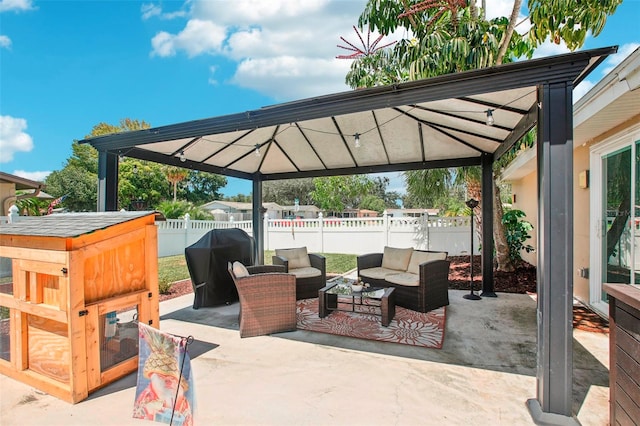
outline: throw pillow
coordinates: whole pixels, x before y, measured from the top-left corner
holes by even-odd
[[[236,278],[240,278],[244,277],[249,276],[249,273],[246,267],[241,262],[237,261],[236,260],[233,264],[232,268],[233,272],[236,277]]]
[[[419,265],[425,262],[435,260],[446,260],[447,252],[434,252],[414,251],[411,256],[407,272],[415,274],[419,274]]]
[[[275,252],[276,256],[281,256],[288,260],[288,269],[294,269],[306,267],[311,267],[311,265],[307,251],[307,247],[299,247],[301,248],[281,249],[276,249]]]
[[[406,271],[409,263],[413,248],[394,248],[385,246],[382,260],[382,267],[384,268],[402,271]]]

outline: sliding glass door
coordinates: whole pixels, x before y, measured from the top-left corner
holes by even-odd
[[[602,283],[634,284],[640,286],[640,185],[638,181],[640,174],[640,141],[632,141],[626,140],[611,144],[592,154],[593,190],[592,195],[592,218],[595,222],[593,226],[591,264],[592,272],[590,285],[592,305],[607,303],[607,296],[602,289]]]

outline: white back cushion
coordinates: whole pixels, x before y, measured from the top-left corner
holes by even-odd
[[[237,261],[235,261],[232,266],[232,268],[233,272],[236,277],[236,278],[240,278],[244,277],[249,276],[249,273],[247,269],[241,262]]]
[[[411,255],[413,251],[413,248],[394,248],[385,246],[382,260],[382,267],[384,268],[402,271],[406,271],[408,266]]]
[[[445,252],[428,252],[414,251],[411,256],[409,264],[407,270],[407,272],[415,274],[419,274],[419,265],[425,262],[435,260],[445,260],[447,255]]]
[[[276,249],[275,252],[276,256],[280,256],[286,258],[288,261],[288,269],[294,269],[307,267],[311,267],[311,265],[307,251],[307,247],[299,247],[301,248],[281,249]]]

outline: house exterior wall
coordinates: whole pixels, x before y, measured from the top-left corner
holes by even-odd
[[[574,266],[575,270],[574,277],[574,296],[584,303],[589,304],[590,297],[589,282],[588,276],[584,277],[580,274],[580,268],[589,268],[590,254],[590,189],[580,187],[580,173],[589,169],[589,148],[585,146],[581,146],[574,149],[574,177],[573,181],[574,201]]]
[[[531,237],[526,243],[537,248],[537,232],[538,228],[537,223],[538,214],[537,209],[538,205],[537,194],[537,170],[518,180],[511,182],[512,188],[512,194],[516,197],[511,208],[523,211],[526,215],[525,219],[533,225],[533,231],[530,233]],[[523,260],[537,267],[537,251],[529,252],[523,251],[521,254]]]

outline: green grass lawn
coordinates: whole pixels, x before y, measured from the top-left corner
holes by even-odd
[[[181,254],[173,256],[159,258],[159,287],[161,293],[166,293],[170,287],[171,283],[190,278],[186,263],[185,256]],[[325,253],[327,270],[327,274],[342,274],[356,267],[356,259],[357,255],[347,254],[333,254]],[[271,259],[275,251],[266,250],[264,256],[265,264],[272,264]]]

